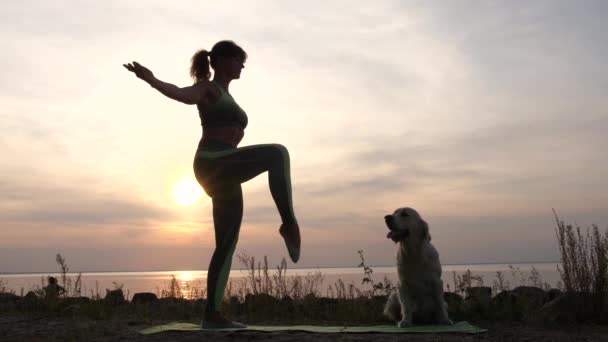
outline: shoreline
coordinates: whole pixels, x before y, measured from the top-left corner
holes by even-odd
[[[114,272],[102,273],[81,273],[82,295],[90,297],[105,290],[121,287],[131,296],[135,293],[142,292],[151,292],[159,295],[162,290],[175,285],[187,293],[194,290],[201,291],[206,288],[206,272],[184,271],[173,271],[169,272],[145,272],[123,273]],[[494,264],[479,265],[478,269],[466,265],[456,266],[444,265],[442,278],[446,292],[456,288],[456,279],[470,270],[473,275],[480,276],[486,286],[492,286],[496,280],[497,271],[501,272],[506,285],[512,288],[517,286],[532,284],[532,268],[536,269],[539,276],[536,283],[546,284],[551,288],[559,287],[560,277],[554,262],[542,264],[522,264],[518,265]],[[286,269],[284,275],[289,278],[318,276],[317,289],[319,294],[325,295],[329,288],[341,283],[348,285],[352,284],[359,288],[367,288],[371,284],[362,284],[362,280],[365,276],[363,268],[350,268],[324,269]],[[57,272],[48,274],[39,274],[0,276],[6,290],[18,293],[37,289],[45,286],[46,277],[50,275],[58,277],[62,286],[61,273]],[[395,285],[398,281],[394,266],[385,268],[375,267],[371,279],[375,282],[385,282],[384,278]],[[251,270],[232,270],[230,274],[230,280],[235,286],[239,286],[250,278]],[[78,273],[67,273],[66,278],[73,283]],[[268,268],[268,274],[270,278],[277,274],[277,269]]]

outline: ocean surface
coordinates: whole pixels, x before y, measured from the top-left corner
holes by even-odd
[[[159,295],[170,287],[172,276],[177,280],[177,284],[185,295],[203,290],[206,286],[207,271],[195,270],[176,270],[174,271],[138,272],[90,272],[82,273],[82,295],[91,297],[97,294],[104,296],[106,290],[121,286],[130,299],[137,292],[152,292]],[[560,280],[558,268],[559,263],[515,263],[507,264],[442,265],[443,271],[442,277],[445,289],[454,290],[454,278],[462,275],[469,270],[473,276],[479,276],[483,281],[483,285],[493,287],[498,281],[498,272],[502,273],[503,285],[512,288],[523,285],[530,285],[546,284],[551,287],[557,287]],[[347,286],[351,284],[362,290],[369,290],[370,284],[361,284],[364,277],[363,268],[314,268],[288,269],[286,273],[287,277],[322,274],[322,281],[318,283],[317,289],[320,295],[326,296],[330,294],[329,290],[341,281]],[[61,281],[60,275],[56,273],[32,273],[30,274],[0,274],[0,283],[7,289],[19,294],[45,286],[46,278],[50,276],[58,277],[60,285]],[[385,277],[393,283],[397,282],[396,267],[373,267],[372,279],[375,283],[382,281]],[[248,271],[244,270],[232,270],[230,275],[233,285],[243,284],[247,282]],[[276,268],[269,268],[270,277],[277,274]],[[77,274],[69,273],[68,277],[75,281]],[[473,286],[478,285],[478,281],[473,281]]]

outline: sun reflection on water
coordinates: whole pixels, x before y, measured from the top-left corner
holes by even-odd
[[[194,275],[192,271],[179,271],[179,272],[176,277],[180,282],[187,282],[191,281],[195,279]]]
[[[164,291],[171,296],[182,297],[188,299],[197,299],[206,297],[206,271],[176,271],[171,273],[170,279],[171,279]]]

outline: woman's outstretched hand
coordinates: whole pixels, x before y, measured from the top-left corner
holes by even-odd
[[[135,73],[136,76],[141,79],[149,83],[149,81],[153,79],[154,77],[152,71],[140,64],[134,61],[134,62],[126,64],[123,64],[124,67],[131,72]]]

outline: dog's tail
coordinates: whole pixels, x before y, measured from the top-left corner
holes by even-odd
[[[397,322],[402,319],[401,314],[401,305],[399,300],[399,296],[397,291],[393,291],[389,296],[384,308],[383,314],[393,321]]]

